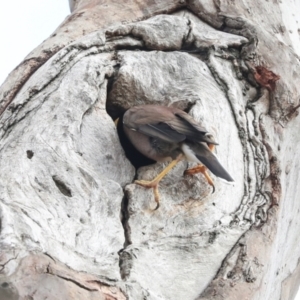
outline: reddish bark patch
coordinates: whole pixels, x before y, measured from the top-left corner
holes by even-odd
[[[11,276],[7,277],[3,276],[2,285],[2,289],[11,290],[18,296],[10,299],[56,299],[65,300],[88,299],[122,300],[126,300],[126,297],[120,289],[116,286],[102,282],[100,278],[95,275],[84,272],[75,271],[62,263],[54,259],[48,254],[31,254],[21,259],[18,267]]]
[[[254,77],[257,82],[262,86],[266,88],[270,91],[274,91],[276,84],[276,80],[277,82],[280,78],[280,76],[276,74],[262,66],[256,66],[255,69]]]

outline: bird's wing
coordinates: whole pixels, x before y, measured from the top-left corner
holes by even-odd
[[[163,141],[170,143],[176,143],[184,141],[186,138],[186,136],[170,127],[167,122],[173,118],[174,118],[174,114],[172,112],[169,108],[164,106],[149,105],[139,106],[133,107],[125,112],[123,119],[123,123],[128,129],[135,130],[153,138],[157,138]]]
[[[217,144],[213,138],[208,133],[207,129],[203,127],[198,123],[188,114],[183,111],[177,109],[173,109],[175,118],[174,118],[168,122],[167,123],[169,126],[178,132],[185,135],[187,140],[190,140],[196,142],[204,142],[217,145]]]
[[[181,120],[182,123],[189,128],[191,129],[189,130],[200,132],[204,134],[208,133],[207,129],[202,126],[197,122],[194,120],[192,116],[185,112],[177,109],[174,111],[174,115]]]
[[[211,152],[206,143],[200,143],[194,144],[191,143],[187,145],[192,149],[196,156],[200,161],[203,164],[215,175],[228,181],[232,182],[234,181],[233,179],[221,164],[218,160],[216,156]]]
[[[178,143],[183,141],[187,138],[186,137],[185,135],[180,133],[173,129],[167,124],[166,123],[160,122],[161,123],[153,124],[148,124],[140,125],[137,130],[138,131],[151,137],[156,138],[157,138],[166,142],[173,143]]]
[[[143,106],[137,106],[130,109],[124,113],[123,124],[132,130],[134,130],[155,138],[171,143],[176,143],[181,142],[187,139],[198,142],[205,142],[213,144],[218,144],[207,135],[207,130],[201,126],[188,114],[178,109],[164,106],[150,105],[145,105]]]

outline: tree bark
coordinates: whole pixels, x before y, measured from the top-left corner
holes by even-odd
[[[203,0],[123,1],[70,0],[71,14],[49,39],[32,52],[10,75],[0,90],[0,196],[0,299],[239,299],[293,299],[299,285],[300,269],[299,213],[300,209],[298,180],[300,143],[298,114],[300,87],[299,43],[295,38],[297,4],[250,0],[213,2]],[[135,170],[127,159],[120,144],[114,122],[126,109],[135,105],[153,103],[178,107],[187,111],[213,133],[219,144],[216,151],[220,161],[235,179],[235,185],[229,185],[215,178],[216,192],[212,195],[210,187],[201,175],[190,177],[182,175],[188,162],[179,163],[160,184],[161,206],[156,211],[152,191],[134,184]],[[151,179],[164,167],[163,163],[137,169],[137,179]]]

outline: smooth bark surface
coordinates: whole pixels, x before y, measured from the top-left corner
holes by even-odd
[[[0,213],[1,221],[0,244],[0,299],[196,299],[293,299],[299,283],[300,231],[298,192],[300,138],[298,113],[300,64],[295,36],[284,28],[298,30],[292,11],[282,4],[257,1],[214,2],[198,1],[112,1],[70,0],[72,13],[50,38],[30,54],[25,61],[12,72],[0,90],[0,170]],[[126,158],[118,139],[114,121],[126,109],[135,105],[152,103],[174,106],[186,110],[213,133],[219,144],[216,150],[218,158],[234,178],[235,184],[229,185],[215,177],[216,192],[212,194],[211,189],[201,174],[192,177],[183,175],[188,162],[180,162],[160,184],[161,206],[156,211],[152,192],[134,184],[135,170]],[[165,165],[157,164],[137,169],[137,179],[152,179]]]

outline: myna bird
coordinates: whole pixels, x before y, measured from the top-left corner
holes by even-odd
[[[162,162],[172,158],[171,163],[156,177],[152,181],[139,180],[134,182],[146,188],[153,188],[155,199],[157,203],[156,210],[159,206],[159,200],[158,185],[160,181],[180,160],[185,159],[191,162],[196,162],[200,165],[185,171],[185,175],[192,175],[201,172],[205,177],[214,190],[214,185],[212,180],[207,172],[207,168],[215,175],[228,181],[234,181],[228,173],[222,166],[212,151],[217,144],[211,134],[188,114],[182,110],[170,107],[155,105],[142,105],[129,108],[118,121],[117,127],[121,143],[125,151],[126,155],[136,168],[144,165],[148,165],[157,162]]]

